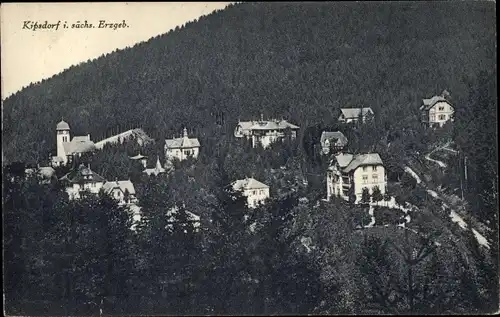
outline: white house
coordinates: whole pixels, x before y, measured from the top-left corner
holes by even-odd
[[[326,155],[331,153],[331,152],[335,153],[344,150],[347,145],[348,141],[344,134],[339,131],[332,132],[324,131],[321,135],[320,142],[322,150],[322,153]]]
[[[384,166],[381,157],[376,153],[369,153],[367,154],[341,154],[337,155],[328,169],[327,174],[327,201],[333,196],[338,196],[348,200],[351,190],[356,196],[356,201],[361,200],[363,188],[367,188],[372,195],[373,193],[373,188],[378,187],[382,195],[386,193],[387,180]]]
[[[180,138],[166,139],[165,144],[165,154],[166,158],[170,160],[176,158],[181,161],[186,159],[189,157],[197,158],[199,153],[200,144],[197,138],[189,138],[186,127],[183,131],[183,137]]]
[[[52,163],[54,166],[65,165],[72,160],[75,155],[81,156],[83,153],[94,152],[96,149],[95,143],[90,140],[90,133],[86,136],[74,136],[71,140],[70,132],[70,128],[68,123],[64,121],[57,123],[56,131],[57,155],[52,157]]]
[[[241,191],[243,196],[247,197],[247,203],[250,208],[254,208],[265,201],[265,199],[269,198],[270,196],[269,186],[252,178],[246,178],[241,180],[237,180],[231,184],[235,191]]]
[[[369,107],[365,107],[367,108],[341,108],[341,114],[338,119],[338,121],[346,123],[357,123],[361,115],[363,122],[367,121],[370,117],[374,115],[374,114],[373,110]]]
[[[289,131],[292,139],[296,137],[299,127],[290,123],[285,120],[272,120],[266,121],[261,117],[261,121],[240,121],[236,127],[234,133],[235,137],[240,138],[245,137],[252,140],[252,146],[255,147],[260,143],[264,149],[274,142],[278,140],[284,139],[286,135],[286,131]]]
[[[447,98],[449,94],[446,90],[439,96],[434,96],[429,99],[423,99],[422,104],[420,108],[422,115],[422,121],[429,124],[429,126],[437,125],[442,126],[448,121],[453,119],[454,108]]]
[[[60,181],[66,185],[66,191],[68,194],[70,199],[79,199],[82,192],[87,191],[93,194],[98,194],[101,189],[106,181],[103,177],[97,174],[90,169],[90,165],[85,167],[82,163],[78,168],[70,172],[61,178]]]
[[[118,205],[126,205],[133,204],[137,203],[135,188],[133,184],[130,180],[126,180],[122,181],[109,181],[105,183],[102,188],[104,192],[112,197],[118,201]]]

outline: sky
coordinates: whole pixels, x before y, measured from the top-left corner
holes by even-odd
[[[124,48],[149,39],[219,9],[223,9],[229,2],[174,2],[152,3],[123,2],[119,3],[15,3],[1,4],[1,88],[2,100],[34,82],[51,77],[69,67],[118,49]],[[46,21],[50,24],[55,24],[61,21],[58,29],[30,29],[30,21],[42,24]],[[110,23],[122,23],[124,19],[128,27],[115,29],[98,27],[100,19]],[[93,24],[96,28],[70,28],[78,21]],[[62,28],[66,20],[68,28]]]

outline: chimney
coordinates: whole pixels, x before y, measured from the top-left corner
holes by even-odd
[[[87,136],[88,141],[89,140],[90,141],[91,140],[90,135],[89,133]]]
[[[262,112],[261,115],[261,121],[264,121]]]
[[[183,137],[186,138],[188,137],[187,128],[185,127],[183,131]]]

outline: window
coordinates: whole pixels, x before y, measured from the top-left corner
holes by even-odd
[[[94,182],[90,185],[95,188],[96,187],[96,183]]]
[[[430,115],[430,120],[431,122],[435,121],[435,115]]]
[[[186,155],[190,155],[191,153],[191,151],[187,150],[185,150],[184,153]]]
[[[373,171],[377,171],[377,166],[373,166]]]
[[[253,195],[256,195],[257,193],[256,189],[255,191],[254,189],[252,192]]]
[[[364,173],[367,169],[367,167],[365,166],[363,166],[363,171]]]
[[[373,174],[372,177],[372,178],[374,182],[378,182],[378,175],[377,174]]]
[[[439,107],[438,108],[439,111],[444,111],[444,106],[441,106]]]
[[[446,119],[446,115],[439,115],[438,119],[439,117],[439,120],[445,120]]]
[[[367,175],[363,175],[362,177],[364,185],[365,184],[368,182],[368,176]]]

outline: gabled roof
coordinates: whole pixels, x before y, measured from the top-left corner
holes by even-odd
[[[102,140],[96,143],[95,144],[96,147],[102,149],[106,144],[110,144],[117,143],[124,140],[132,138],[135,138],[141,146],[144,143],[148,143],[154,141],[140,128],[135,128],[110,137]]]
[[[361,112],[365,115],[369,113],[373,114],[373,110],[369,107],[365,107],[367,108],[341,108],[341,112],[343,115],[345,119],[353,119],[358,118]]]
[[[166,216],[168,217],[167,219],[169,222],[173,222],[174,220],[174,215],[178,212],[179,208],[176,206],[167,211]],[[189,211],[185,210],[186,216],[187,216],[187,220],[191,222],[199,222],[201,217]]]
[[[441,102],[445,102],[451,105],[451,104],[445,97],[441,96],[433,96],[432,98],[428,99],[423,99],[422,102],[423,105],[419,108],[422,110],[428,110],[432,108],[436,103]]]
[[[148,168],[143,171],[145,173],[149,175],[154,174],[157,176],[158,174],[163,173],[166,171],[162,166],[160,162],[159,158],[158,156],[156,164],[154,168]]]
[[[231,184],[234,190],[241,190],[256,189],[269,188],[269,186],[252,178],[245,178],[247,179],[237,180]]]
[[[369,153],[367,154],[362,154],[354,155],[351,160],[346,167],[343,167],[343,172],[347,173],[356,169],[359,167],[369,165],[383,165],[382,159],[380,157],[378,153]],[[345,163],[345,161],[342,162]]]
[[[189,148],[200,147],[200,144],[197,138],[196,138],[180,137],[182,138],[167,139],[165,140],[166,144],[166,147],[171,149],[180,148],[180,149],[185,148]]]
[[[135,195],[135,188],[133,184],[130,180],[127,180],[123,181],[116,181],[106,182],[102,187],[105,193],[111,193],[111,192],[116,189],[120,189],[124,194],[127,190],[129,194],[134,195]]]
[[[341,168],[345,168],[353,159],[353,154],[344,154],[342,153],[336,156],[335,157],[337,162]]]
[[[343,133],[339,131],[331,132],[324,131],[321,135],[320,141],[322,144],[327,140],[336,144],[337,145],[341,146],[345,146],[346,145],[348,141],[344,134]]]
[[[273,120],[269,121],[253,121],[251,126],[246,129],[251,130],[284,130],[288,128],[294,130],[299,129],[299,127],[290,123],[285,120],[277,121],[279,120]]]
[[[89,136],[76,136],[70,141],[72,142],[67,142],[63,143],[63,146],[65,150],[66,154],[80,153],[91,152],[96,150],[96,147],[93,141],[89,140]]]
[[[101,176],[97,174],[90,169],[90,167],[87,167],[82,164],[79,168],[72,171],[67,174],[60,179],[62,181],[67,181],[71,183],[78,183],[82,182],[86,183],[95,182],[105,182],[106,180]]]

